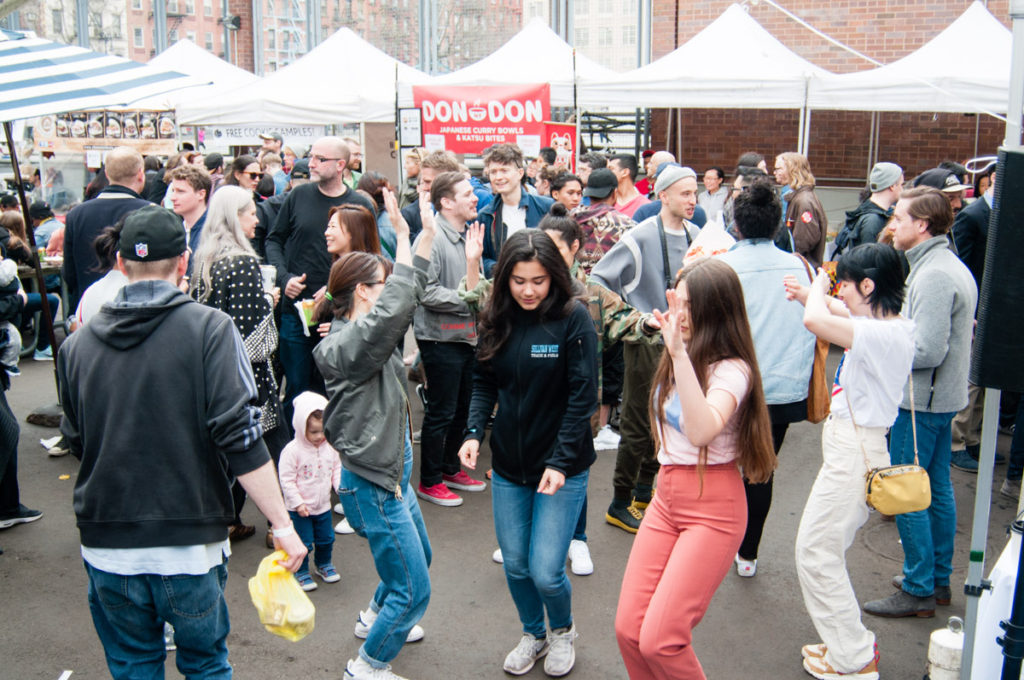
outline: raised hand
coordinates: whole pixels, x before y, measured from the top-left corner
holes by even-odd
[[[406,240],[409,238],[410,230],[408,225],[401,213],[394,193],[385,187],[382,190],[384,199],[385,209],[389,217],[392,226],[395,230],[398,237]]]
[[[423,230],[431,233],[435,233],[436,227],[433,209],[428,194],[421,193],[418,200]]]
[[[485,227],[479,222],[475,222],[468,226],[465,235],[465,240],[466,244],[465,249],[467,264],[478,268],[483,255],[483,242]]]
[[[795,300],[802,304],[806,304],[807,298],[810,288],[801,284],[796,276],[791,274],[788,274],[783,277],[783,285],[785,288],[787,300]]]

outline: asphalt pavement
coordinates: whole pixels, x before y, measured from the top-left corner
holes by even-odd
[[[101,645],[94,633],[86,599],[87,583],[70,499],[78,467],[74,457],[49,458],[38,441],[58,432],[25,423],[26,416],[37,407],[55,402],[53,363],[27,360],[7,397],[22,427],[19,451],[19,476],[23,503],[46,513],[40,521],[0,532],[0,604],[0,680],[73,680],[108,677]],[[818,641],[802,602],[794,566],[793,547],[801,512],[820,462],[820,426],[803,423],[791,427],[780,456],[773,507],[766,526],[756,576],[748,580],[729,572],[695,634],[694,646],[709,679],[808,679],[800,664],[800,645]],[[502,658],[518,641],[520,630],[501,567],[490,560],[495,544],[490,492],[465,494],[466,503],[457,509],[421,504],[434,550],[431,603],[423,621],[425,640],[405,646],[393,669],[410,680],[504,678]],[[275,637],[261,628],[246,585],[267,551],[260,535],[232,546],[227,594],[232,626],[228,644],[236,678],[342,678],[346,661],[357,653],[359,641],[351,634],[358,611],[365,607],[377,582],[367,542],[354,535],[336,537],[334,562],[343,579],[309,594],[317,608],[315,631],[297,644]],[[603,521],[610,497],[615,452],[600,452],[590,476],[588,538],[596,568],[593,576],[572,576],[575,619],[579,633],[576,668],[570,677],[592,680],[627,677],[614,638],[613,622],[621,580],[633,537]],[[929,635],[952,615],[964,616],[965,600],[960,587],[965,577],[976,476],[953,470],[959,512],[952,606],[939,608],[935,619],[879,619],[865,615],[866,624],[878,634],[881,676],[887,680],[916,680],[924,675]],[[847,555],[854,588],[861,602],[891,594],[890,578],[901,571],[902,552],[896,527],[873,513]],[[997,494],[1006,465],[997,467],[986,563],[992,565],[1002,547],[1017,504]],[[244,508],[245,521],[262,527],[264,520],[251,502]],[[168,677],[178,677],[172,651],[167,661]],[[487,469],[489,453],[485,448],[479,470]],[[545,677],[539,664],[527,677]],[[1000,451],[1008,450],[1009,437],[1001,436]],[[414,421],[418,424],[422,411],[414,404]]]

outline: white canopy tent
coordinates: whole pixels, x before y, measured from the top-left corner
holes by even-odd
[[[645,66],[599,83],[580,87],[580,103],[582,107],[616,109],[642,107],[803,109],[809,81],[831,75],[827,71],[802,58],[787,48],[737,4],[733,4],[713,22],[676,50]]]
[[[933,39],[911,54],[887,65],[870,70],[815,79],[810,86],[809,105],[812,109],[920,112],[989,112],[1006,114],[1008,100],[1012,49],[1012,34],[980,2],[975,1],[962,15]],[[966,59],[965,54],[978,54],[978,59]]]
[[[590,84],[602,83],[616,77],[616,73],[577,52],[574,59],[573,49],[541,19],[535,18],[501,47],[485,58],[460,70],[431,78],[426,82],[414,82],[402,78],[399,87],[400,101],[403,106],[413,106],[411,85],[424,84],[443,86],[490,86],[514,84],[550,83],[552,106],[574,106],[574,84],[582,88]]]
[[[188,75],[201,77],[211,84],[177,90],[135,102],[131,108],[140,109],[175,109],[184,102],[208,100],[218,96],[225,91],[255,82],[259,80],[257,76],[233,65],[216,56],[187,39],[182,39],[147,62],[149,66],[164,69],[172,69]]]
[[[418,84],[427,80],[427,75],[394,59],[358,36],[350,28],[342,28],[307,54],[293,63],[253,83],[220,93],[215,99],[182,103],[177,111],[178,123],[186,125],[229,125],[254,122],[295,125],[327,125],[348,122],[388,122],[394,120],[396,76],[401,82]]]

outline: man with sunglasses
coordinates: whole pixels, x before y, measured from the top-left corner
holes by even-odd
[[[332,262],[332,256],[328,253],[324,234],[331,208],[346,204],[358,204],[375,214],[375,205],[343,183],[343,173],[350,159],[350,149],[343,139],[336,137],[322,137],[313,144],[309,158],[310,182],[292,189],[287,195],[267,236],[265,248],[267,262],[277,268],[277,285],[282,289],[279,356],[286,377],[285,422],[291,423],[292,401],[297,394],[310,390],[325,394],[323,381],[313,362],[312,351],[320,339],[314,328],[306,335],[303,329],[305,322],[296,311],[294,302],[305,299],[319,300],[323,295]]]

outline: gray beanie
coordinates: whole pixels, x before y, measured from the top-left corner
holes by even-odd
[[[680,180],[690,177],[696,179],[697,175],[692,168],[675,165],[669,165],[658,174],[655,184],[655,195],[667,189]]]
[[[870,191],[874,193],[883,191],[896,184],[899,180],[903,173],[903,169],[899,166],[893,163],[887,162],[883,162],[875,164],[871,171],[869,179],[869,185]]]

